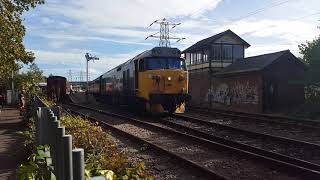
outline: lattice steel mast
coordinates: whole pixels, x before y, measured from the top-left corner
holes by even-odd
[[[162,47],[171,47],[170,40],[170,39],[174,39],[178,42],[185,39],[186,38],[172,37],[170,35],[170,29],[172,29],[181,24],[182,23],[170,23],[167,19],[163,18],[164,19],[157,20],[152,23],[151,23],[149,27],[150,27],[155,24],[159,24],[160,26],[160,31],[154,34],[150,35],[144,39],[146,40],[149,38],[159,38],[159,46]]]

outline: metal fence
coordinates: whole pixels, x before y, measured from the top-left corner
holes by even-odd
[[[49,154],[50,158],[47,162],[48,162],[49,166],[53,171],[55,175],[57,180],[84,180],[84,149],[72,149],[72,135],[65,135],[65,127],[61,126],[60,121],[60,111],[58,107],[53,108],[49,108],[37,97],[35,97],[34,101],[37,111],[35,115],[36,125],[36,142],[38,146],[45,145],[50,145],[50,150]]]

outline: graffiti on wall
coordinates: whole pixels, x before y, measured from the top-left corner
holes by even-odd
[[[223,83],[216,87],[212,87],[209,91],[207,96],[208,100],[211,100],[212,102],[229,106],[237,104],[253,104],[255,105],[259,103],[258,87],[254,85],[252,85],[248,82],[243,83],[237,82],[234,83],[230,85]]]

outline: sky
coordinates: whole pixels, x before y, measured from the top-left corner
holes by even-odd
[[[297,56],[301,56],[297,45],[316,38],[320,33],[320,29],[316,28],[320,25],[320,0],[314,0],[46,0],[46,3],[24,14],[24,21],[27,31],[24,41],[27,49],[35,53],[35,63],[43,70],[45,75],[57,75],[64,76],[73,81],[85,80],[86,61],[84,56],[87,51],[101,59],[94,62],[89,62],[89,72],[91,80],[145,50],[158,46],[158,39],[144,39],[149,35],[159,31],[159,26],[149,26],[154,20],[166,18],[172,22],[182,24],[172,30],[171,35],[187,38],[179,42],[171,41],[171,46],[183,50],[200,40],[226,30],[230,29],[251,45],[245,52],[245,57],[289,49]]]

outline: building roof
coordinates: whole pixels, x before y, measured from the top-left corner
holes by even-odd
[[[227,75],[232,74],[239,73],[256,71],[260,71],[264,69],[278,60],[281,59],[282,56],[287,55],[291,55],[295,61],[299,63],[306,69],[306,65],[296,58],[289,50],[284,50],[286,51],[281,51],[273,53],[266,54],[255,56],[250,57],[242,59],[238,59],[237,61],[220,71],[216,73],[215,72],[215,76]]]
[[[182,52],[183,53],[187,52],[191,52],[201,48],[205,46],[207,46],[213,43],[220,38],[226,35],[230,34],[238,38],[242,43],[248,47],[251,45],[245,41],[240,37],[232,31],[229,29],[225,31],[220,33],[207,38],[199,41]]]

